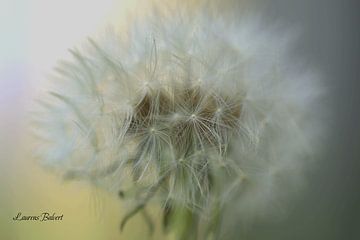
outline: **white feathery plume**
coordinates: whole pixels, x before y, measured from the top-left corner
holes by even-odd
[[[301,181],[301,170],[306,158],[313,153],[320,127],[315,104],[321,93],[322,87],[318,77],[287,54],[291,45],[292,34],[267,26],[254,18],[245,17],[240,20],[221,18],[206,11],[189,14],[181,11],[163,14],[156,11],[137,23],[126,33],[110,31],[97,40],[89,39],[81,50],[71,49],[72,60],[59,62],[54,79],[54,89],[41,101],[42,111],[35,117],[39,125],[36,132],[44,139],[38,154],[49,165],[61,170],[67,178],[82,178],[112,190],[121,190],[121,196],[138,202],[124,221],[143,208],[150,199],[156,196],[164,208],[165,215],[181,206],[189,209],[190,214],[214,216],[213,210],[219,208],[237,192],[236,209],[243,218],[264,213],[269,205]]]

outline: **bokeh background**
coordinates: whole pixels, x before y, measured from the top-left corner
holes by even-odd
[[[144,239],[148,230],[141,218],[135,217],[120,235],[119,224],[125,208],[115,196],[81,182],[64,182],[56,176],[40,167],[36,160],[31,157],[34,146],[30,136],[27,120],[34,98],[46,88],[46,77],[58,59],[66,56],[67,50],[110,24],[120,28],[126,26],[129,10],[134,9],[146,11],[148,1],[134,0],[63,0],[59,1],[39,0],[0,0],[0,239],[9,240],[76,239],[103,240],[112,239]],[[299,198],[293,200],[285,217],[265,222],[256,222],[247,228],[239,227],[237,222],[229,222],[227,232],[228,239],[282,240],[297,239],[355,240],[360,238],[360,73],[360,33],[359,29],[360,17],[360,4],[353,0],[254,0],[242,1],[218,1],[219,11],[238,4],[239,14],[249,8],[255,11],[261,11],[265,20],[279,22],[287,28],[299,30],[301,34],[294,51],[323,73],[329,97],[325,100],[332,113],[323,122],[330,126],[323,153],[306,176],[308,185]],[[45,211],[64,214],[64,220],[60,222],[15,222],[11,219],[19,212],[26,214],[38,214]],[[160,229],[155,232],[153,239],[163,239]],[[160,211],[153,209],[152,215],[160,220]],[[193,4],[197,1],[187,1]]]

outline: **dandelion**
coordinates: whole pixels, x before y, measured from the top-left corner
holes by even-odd
[[[157,13],[134,25],[126,34],[110,31],[97,40],[89,39],[82,50],[71,49],[72,60],[59,62],[56,71],[54,88],[40,103],[42,110],[36,115],[37,133],[43,140],[38,154],[48,165],[60,169],[66,179],[84,179],[113,191],[118,191],[121,198],[132,202],[132,208],[121,222],[121,229],[134,214],[145,211],[147,204],[153,200],[162,206],[164,214],[164,227],[178,232],[179,239],[206,239],[217,234],[222,208],[227,201],[236,197],[236,209],[243,218],[260,214],[286,190],[285,184],[298,181],[305,157],[313,151],[312,145],[316,139],[318,125],[316,120],[314,103],[319,94],[320,85],[316,77],[288,58],[289,36],[274,29],[264,29],[253,19],[245,18],[241,21],[216,17],[208,13],[186,14],[182,12],[170,15]]]

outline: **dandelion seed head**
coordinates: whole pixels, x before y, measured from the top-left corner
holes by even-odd
[[[41,124],[39,131],[45,140],[39,154],[49,164],[60,168],[63,173],[74,178],[83,178],[109,189],[120,190],[126,196],[126,188],[151,190],[158,186],[161,201],[170,201],[201,211],[214,201],[222,203],[227,201],[233,192],[240,193],[238,210],[246,216],[262,210],[279,195],[279,189],[301,172],[303,160],[307,154],[313,152],[312,144],[317,138],[314,128],[319,126],[312,105],[319,94],[322,85],[310,71],[289,71],[288,65],[293,63],[284,50],[289,46],[286,35],[266,30],[253,19],[245,19],[236,23],[213,17],[204,13],[194,14],[152,15],[129,29],[127,42],[113,31],[96,40],[90,39],[82,51],[71,50],[72,60],[59,63],[57,70],[57,83],[38,117]]]

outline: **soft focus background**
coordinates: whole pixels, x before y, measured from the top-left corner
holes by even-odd
[[[67,53],[67,49],[82,42],[87,36],[92,35],[109,24],[124,27],[128,9],[140,8],[146,12],[146,1],[84,0],[0,0],[0,239],[8,240],[77,239],[143,239],[148,230],[141,218],[135,217],[121,235],[119,231],[119,224],[124,208],[116,198],[103,191],[79,182],[65,182],[40,167],[31,154],[33,147],[26,120],[32,104],[33,98],[46,89],[46,76],[51,70],[57,59],[64,57]],[[359,92],[360,76],[360,46],[359,21],[360,5],[354,0],[254,0],[247,2],[263,13],[266,20],[279,22],[286,27],[301,30],[300,38],[295,52],[324,74],[329,94],[327,103],[334,112],[325,120],[330,126],[324,153],[307,176],[309,185],[302,195],[291,204],[287,216],[273,221],[254,223],[254,227],[240,228],[237,222],[228,222],[228,239],[285,239],[333,239],[360,240],[360,96]],[[64,220],[60,222],[13,222],[12,218],[19,212],[30,215],[39,214],[44,211],[64,214]],[[219,1],[219,11],[240,1]],[[157,230],[152,239],[162,239],[161,231]],[[155,208],[152,214],[160,219],[160,213]]]

